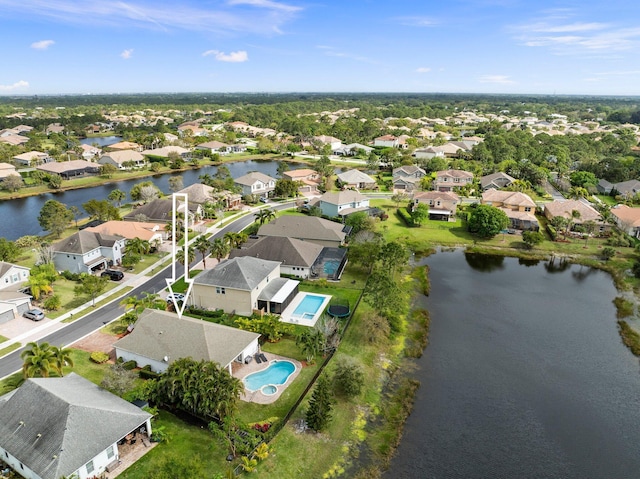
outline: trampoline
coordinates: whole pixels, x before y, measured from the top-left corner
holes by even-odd
[[[340,318],[346,317],[350,315],[350,307],[348,302],[334,302],[336,303],[331,303],[327,309],[327,313],[331,316],[335,317]]]

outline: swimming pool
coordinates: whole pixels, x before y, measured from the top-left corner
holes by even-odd
[[[306,294],[305,296],[293,312],[292,317],[304,319],[313,319],[325,301],[325,296],[321,296]]]
[[[269,395],[275,394],[278,391],[276,385],[281,385],[285,384],[293,372],[295,372],[296,367],[291,361],[274,360],[267,368],[261,371],[247,375],[244,379],[244,383],[247,390],[254,392],[260,390]]]

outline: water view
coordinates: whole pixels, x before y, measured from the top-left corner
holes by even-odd
[[[400,447],[385,478],[627,478],[638,477],[640,458],[637,449],[640,438],[640,377],[637,359],[622,344],[617,330],[613,300],[617,293],[609,276],[599,270],[558,262],[525,262],[517,259],[465,254],[458,251],[435,254],[423,261],[430,266],[431,295],[421,300],[431,313],[430,343],[420,361],[416,376],[421,382],[413,412],[408,420]]]

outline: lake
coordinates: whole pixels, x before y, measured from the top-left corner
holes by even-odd
[[[566,263],[530,262],[509,258],[466,254],[457,252],[439,252],[422,261],[430,266],[431,296],[417,300],[431,313],[430,340],[415,375],[421,382],[413,412],[406,423],[403,438],[385,479],[472,478],[634,478],[640,476],[640,378],[638,361],[620,341],[612,299],[617,295],[611,278],[602,271]]]

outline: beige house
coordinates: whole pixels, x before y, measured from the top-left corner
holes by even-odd
[[[283,173],[282,177],[287,180],[301,182],[299,189],[300,192],[317,192],[321,179],[320,175],[314,170],[306,168],[301,168],[303,169],[290,170]]]
[[[482,199],[481,203],[499,208],[504,211],[509,219],[512,228],[523,230],[539,230],[539,224],[535,216],[536,206],[535,202],[527,195],[520,192],[502,191],[494,189],[489,189],[482,194]]]
[[[429,209],[429,215],[430,219],[436,219],[447,220],[455,216],[458,204],[460,204],[460,199],[458,195],[452,192],[428,191],[423,192],[416,192],[413,197],[413,205],[424,204],[428,205]]]
[[[581,226],[588,221],[593,221],[598,225],[600,232],[609,229],[609,225],[604,222],[600,213],[591,206],[584,203],[578,200],[568,200],[564,201],[553,201],[544,205],[544,213],[546,218],[550,220],[557,215],[568,219],[572,218],[573,226]],[[579,217],[573,217],[573,211],[579,212]]]
[[[164,224],[151,223],[145,222],[121,221],[112,220],[97,226],[86,228],[85,231],[99,233],[105,235],[120,236],[128,240],[136,238],[148,241],[152,245],[156,243],[161,244],[166,236],[164,229]]]
[[[118,151],[114,151],[104,154],[97,162],[102,165],[109,164],[116,166],[118,169],[123,170],[129,167],[124,165],[131,165],[132,168],[140,168],[146,165],[145,157],[139,152],[134,150],[122,150]]]
[[[6,163],[0,163],[0,180],[12,175],[19,176],[19,174],[14,166],[10,164]]]
[[[30,167],[42,164],[53,160],[47,153],[36,151],[30,151],[14,156],[13,159],[16,164],[25,166]]]
[[[333,247],[337,248],[344,245],[346,240],[348,227],[340,223],[335,222],[318,217],[308,216],[294,216],[286,215],[277,218],[267,224],[261,226],[258,232],[258,237],[268,236],[284,238],[293,238],[328,247]]]
[[[369,189],[377,189],[377,184],[375,179],[360,170],[355,169],[351,169],[338,174],[337,176],[338,180],[342,183],[344,188]]]
[[[616,225],[624,232],[636,238],[640,238],[640,208],[633,208],[626,205],[620,204],[610,210],[611,214],[615,217]]]
[[[436,172],[436,178],[433,183],[433,189],[437,191],[452,191],[456,188],[465,186],[473,183],[474,176],[472,173],[462,170],[449,169]]]
[[[268,313],[280,314],[297,294],[299,282],[280,277],[280,262],[265,260],[246,256],[230,259],[219,263],[215,268],[203,271],[194,278],[192,292],[189,298],[189,303],[203,309],[223,310],[227,313],[249,316],[255,311],[261,310]]]

